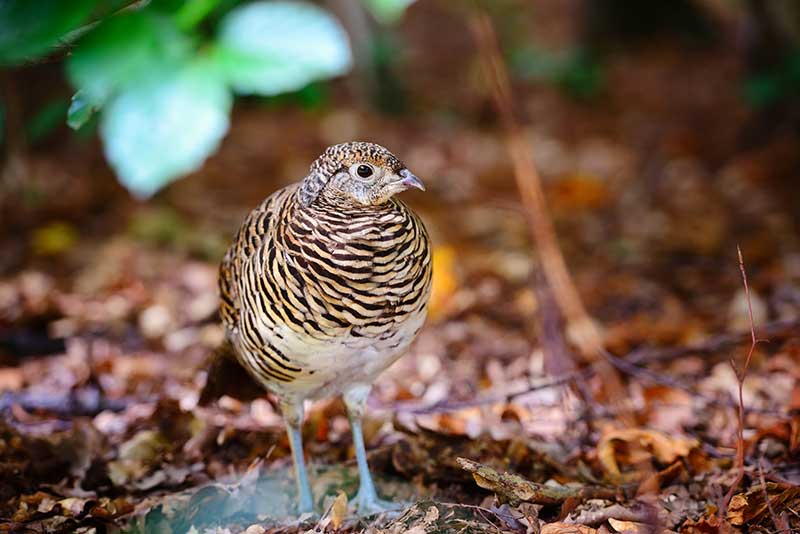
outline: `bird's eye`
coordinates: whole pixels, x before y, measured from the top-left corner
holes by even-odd
[[[359,165],[356,171],[359,176],[363,178],[367,178],[373,174],[373,169],[368,165]]]

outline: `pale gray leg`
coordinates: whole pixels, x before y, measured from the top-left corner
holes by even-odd
[[[361,422],[366,406],[366,401],[372,386],[362,385],[352,387],[344,392],[343,398],[347,409],[352,431],[359,476],[359,489],[351,504],[355,505],[358,514],[363,516],[372,515],[389,510],[397,510],[401,505],[379,499],[372,480],[367,460],[362,430]]]
[[[293,457],[298,495],[298,509],[300,513],[313,512],[313,499],[305,465],[302,441],[302,427],[304,416],[303,400],[298,401],[285,401],[281,403],[282,411],[286,423],[288,435]]]

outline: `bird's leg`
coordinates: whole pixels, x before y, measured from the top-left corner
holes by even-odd
[[[346,406],[351,427],[359,475],[359,489],[351,504],[355,505],[358,514],[362,516],[373,515],[385,511],[398,509],[399,505],[379,498],[372,480],[367,461],[361,422],[365,410],[367,398],[371,389],[370,385],[356,385],[345,391],[343,397]]]
[[[281,403],[282,412],[286,423],[288,435],[293,457],[298,493],[298,511],[301,513],[313,512],[313,499],[305,465],[302,441],[302,426],[304,417],[303,400],[286,400]]]

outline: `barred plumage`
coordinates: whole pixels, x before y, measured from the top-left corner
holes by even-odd
[[[290,430],[302,420],[302,400],[343,393],[352,417],[360,417],[372,380],[406,350],[424,322],[431,283],[431,253],[429,239],[422,222],[406,205],[391,195],[409,187],[423,186],[387,149],[370,143],[349,143],[329,148],[312,166],[306,179],[274,193],[247,217],[220,267],[221,316],[239,361],[262,385],[280,396]],[[360,506],[374,507],[374,489],[365,488],[363,472]],[[298,471],[299,484],[304,476]]]

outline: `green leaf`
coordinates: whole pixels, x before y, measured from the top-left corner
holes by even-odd
[[[207,62],[197,62],[165,76],[161,75],[126,88],[110,101],[102,116],[100,129],[106,155],[124,185],[135,195],[141,198],[150,196],[166,184],[183,175],[198,169],[209,155],[215,151],[228,128],[231,95],[217,71]]]
[[[142,10],[110,18],[85,36],[68,59],[67,72],[72,84],[83,93],[83,98],[99,107],[116,91],[143,77],[153,77],[159,74],[166,75],[184,63],[192,50],[192,44],[189,38],[180,32],[170,18]]]
[[[378,21],[384,24],[391,24],[397,22],[403,15],[405,11],[416,0],[362,0],[364,5],[373,15]]]
[[[220,0],[185,0],[181,5],[175,15],[175,19],[179,27],[185,30],[191,29],[201,22],[206,17],[218,6]]]
[[[67,110],[67,103],[65,97],[59,97],[48,102],[42,106],[38,110],[28,122],[26,126],[26,137],[28,142],[35,143],[41,140],[54,131],[58,127],[63,125],[63,118]]]
[[[51,52],[54,46],[67,34],[85,22],[96,4],[96,0],[0,0],[0,64],[11,64],[33,59]]]
[[[309,3],[288,1],[261,1],[238,7],[228,14],[222,21],[219,36],[219,43],[215,56],[217,62],[236,91],[247,94],[256,94],[268,96],[300,89],[313,81],[340,75],[348,71],[352,63],[349,43],[342,27],[329,13]]]
[[[70,105],[67,111],[67,125],[74,130],[79,130],[89,121],[98,108],[95,103],[88,99],[83,91],[78,91],[73,96],[71,100]]]

